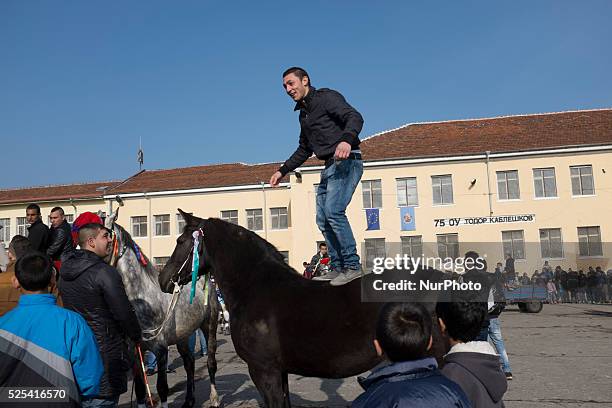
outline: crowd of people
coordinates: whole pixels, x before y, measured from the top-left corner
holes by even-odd
[[[518,278],[520,283],[524,285],[532,284],[545,287],[547,288],[548,298],[549,303],[580,303],[603,304],[612,302],[612,268],[605,273],[600,266],[593,267],[589,266],[587,272],[582,269],[576,270],[569,267],[567,271],[558,266],[553,269],[545,262],[544,266],[539,270],[535,270],[530,277],[526,272]]]

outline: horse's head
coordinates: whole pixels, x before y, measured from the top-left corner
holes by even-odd
[[[177,239],[177,244],[169,260],[159,275],[159,283],[162,290],[167,293],[172,293],[174,287],[174,283],[181,285],[187,284],[191,279],[194,245],[194,232],[200,232],[198,247],[197,250],[200,257],[200,266],[198,272],[198,276],[204,275],[210,267],[210,263],[206,261],[206,254],[201,233],[203,231],[205,220],[184,212],[180,208],[178,210],[186,222],[183,232]]]
[[[117,208],[115,211],[104,219],[105,227],[111,232],[113,239],[113,248],[110,254],[105,258],[105,262],[110,264],[116,266],[119,257],[121,257],[125,252],[129,243],[133,242],[131,237],[128,232],[123,229],[117,222],[119,209]]]

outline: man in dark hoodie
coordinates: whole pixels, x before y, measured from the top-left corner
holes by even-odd
[[[374,370],[366,379],[359,378],[360,385],[366,390],[352,404],[353,408],[405,407],[418,408],[436,407],[441,408],[454,408],[471,407],[465,394],[456,383],[440,374],[435,358],[425,356],[432,345],[431,331],[432,327],[432,317],[421,303],[388,303],[382,309],[378,319],[374,343],[377,353],[386,357],[392,363]]]
[[[93,330],[104,362],[104,374],[101,381],[99,394],[95,398],[82,401],[82,407],[117,407],[120,394],[127,392],[127,371],[132,367],[132,360],[129,356],[126,337],[138,344],[141,340],[141,329],[133,308],[127,297],[123,283],[117,270],[102,260],[110,253],[112,240],[107,229],[100,224],[90,223],[81,227],[78,233],[78,240],[81,249],[70,253],[63,263],[60,284],[60,291],[65,307],[82,315]]]
[[[461,386],[474,408],[491,407],[504,407],[502,398],[507,389],[507,380],[500,367],[499,357],[487,341],[474,341],[478,335],[487,311],[486,305],[481,302],[454,301],[437,303],[436,311],[442,331],[447,333],[451,346],[449,353],[444,357],[445,364],[441,371],[447,377]]]

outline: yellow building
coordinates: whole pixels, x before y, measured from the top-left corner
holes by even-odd
[[[455,257],[472,248],[486,255],[490,270],[510,252],[515,259],[517,271],[531,273],[547,260],[553,266],[585,268],[590,265],[611,268],[612,216],[612,109],[605,109],[482,119],[411,124],[365,138],[361,146],[365,161],[362,180],[347,211],[363,261],[368,267],[373,256],[402,254]],[[0,191],[0,225],[8,225],[0,232],[5,240],[25,229],[25,206],[33,200],[41,205],[45,221],[52,206],[62,205],[68,215],[93,210],[109,211],[123,201],[118,222],[128,229],[145,252],[160,266],[172,252],[182,226],[177,207],[201,217],[218,217],[237,223],[257,232],[283,252],[296,270],[316,252],[316,243],[323,239],[315,224],[315,193],[323,163],[313,158],[284,181],[279,188],[270,188],[268,179],[281,163],[250,165],[238,163],[141,172],[121,182],[103,183]],[[378,221],[379,229],[368,229],[367,208],[371,225]]]

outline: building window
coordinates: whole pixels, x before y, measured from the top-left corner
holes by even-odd
[[[170,236],[170,218],[169,214],[164,214],[162,215],[154,215],[155,229],[155,236]]]
[[[160,273],[167,263],[169,261],[170,257],[154,257],[154,266]]]
[[[584,166],[571,166],[570,169],[571,175],[572,193],[574,196],[587,195],[594,195],[594,185],[592,169],[592,165],[586,165]]]
[[[289,264],[289,251],[279,251],[279,253],[283,256],[285,263]]]
[[[374,258],[386,258],[385,238],[377,238],[375,239],[365,239],[365,268],[370,271],[374,265]]]
[[[533,169],[534,184],[535,198],[542,198],[557,197],[555,170],[554,168],[541,168],[539,169]]]
[[[228,222],[238,225],[238,210],[225,210],[221,211],[221,219]]]
[[[284,229],[288,229],[288,216],[286,207],[279,208],[270,208],[271,220],[271,229],[275,230]]]
[[[28,236],[28,230],[27,228],[29,224],[27,222],[26,217],[17,217],[17,235],[20,235],[26,237]]]
[[[135,216],[131,217],[132,233],[132,237],[147,237],[147,216]]]
[[[505,200],[520,199],[520,195],[518,174],[518,170],[512,170],[508,171],[500,171],[496,172],[497,176],[498,190],[498,196],[499,200]]]
[[[451,175],[442,175],[438,176],[432,176],[433,202],[434,205],[453,204],[453,200],[452,179]]]
[[[2,227],[0,230],[0,241],[9,242],[10,242],[11,237],[10,230],[10,218],[1,218],[0,221],[0,226]]]
[[[563,246],[561,234],[561,229],[557,228],[552,229],[539,229],[541,249],[542,258],[563,258]]]
[[[524,241],[524,237],[523,230],[515,230],[513,231],[502,231],[502,238],[504,255],[509,254],[511,255],[513,259],[525,259]]]
[[[397,198],[398,206],[414,206],[418,205],[418,199],[416,177],[397,179]]]
[[[437,240],[438,254],[439,258],[443,259],[448,258],[457,259],[459,256],[459,251],[458,234],[437,234]]]
[[[579,253],[580,256],[603,256],[600,230],[600,226],[592,226],[590,227],[578,227],[578,231]]]
[[[411,258],[417,258],[422,257],[423,253],[422,242],[422,236],[401,236],[401,245],[402,255],[405,255]]]
[[[362,181],[363,208],[382,208],[382,193],[381,180],[370,180],[366,181]]]
[[[263,230],[263,216],[262,209],[246,209],[247,221],[247,229],[254,231],[259,231]]]

